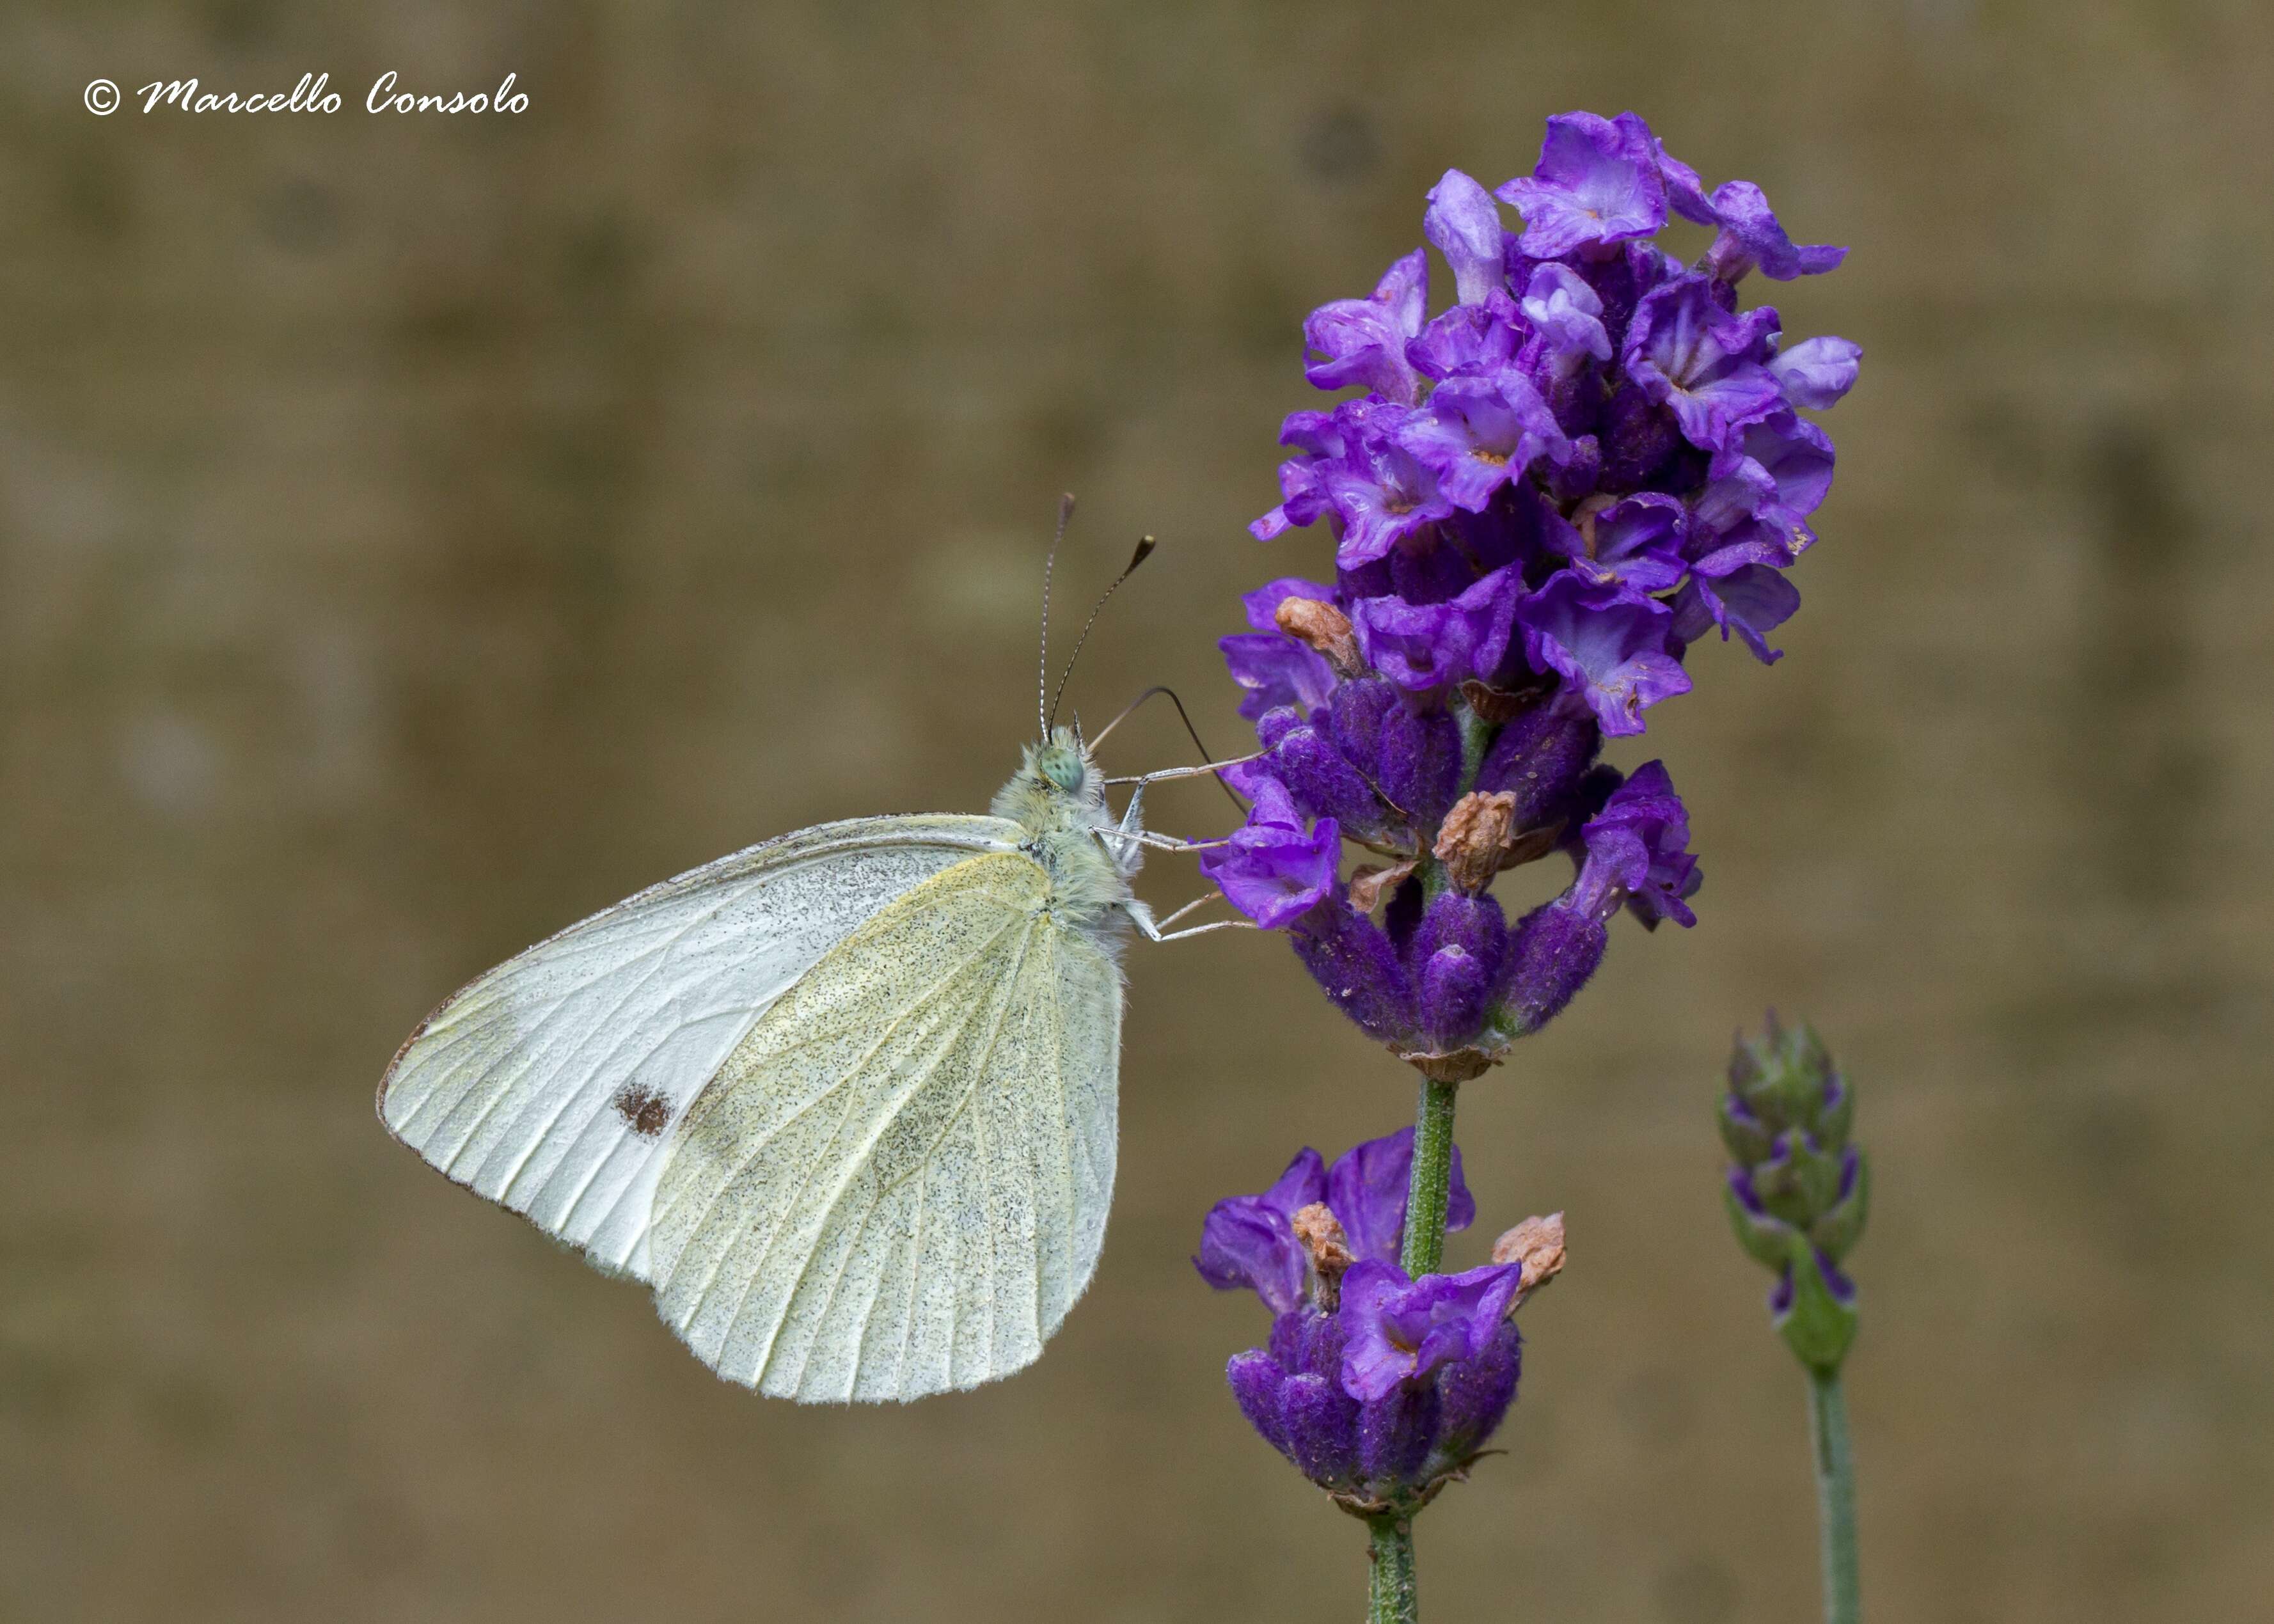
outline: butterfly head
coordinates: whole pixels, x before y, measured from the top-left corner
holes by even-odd
[[[1020,770],[996,798],[996,815],[1011,817],[1039,833],[1086,828],[1105,817],[1103,778],[1090,752],[1075,728],[1057,726],[1040,743],[1026,747]]]

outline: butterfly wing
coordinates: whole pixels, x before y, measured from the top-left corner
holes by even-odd
[[[662,1316],[720,1376],[801,1401],[909,1399],[1005,1376],[1032,1362],[1088,1281],[1101,1250],[1114,1171],[1121,977],[1111,944],[1051,912],[1050,877],[1029,856],[1013,853],[973,857],[912,889],[840,942],[753,1027],[684,1122],[656,1199],[652,1276]]]
[[[649,1222],[656,1184],[676,1123],[764,1013],[840,940],[899,896],[976,853],[1002,852],[1023,837],[1016,825],[989,816],[867,818],[820,826],[743,851],[660,883],[575,925],[479,977],[433,1012],[399,1052],[380,1086],[379,1112],[388,1129],[444,1173],[581,1248],[599,1267],[647,1278]]]

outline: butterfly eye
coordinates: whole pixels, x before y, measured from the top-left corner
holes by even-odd
[[[1038,770],[1046,780],[1059,790],[1071,793],[1081,789],[1084,777],[1082,763],[1074,753],[1062,748],[1053,747],[1042,752],[1037,762]]]

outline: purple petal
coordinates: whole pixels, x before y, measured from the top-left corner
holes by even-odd
[[[1673,616],[1663,605],[1617,586],[1593,583],[1566,570],[1517,607],[1526,654],[1536,669],[1556,672],[1594,714],[1607,736],[1643,733],[1642,710],[1660,700],[1690,690],[1690,680],[1667,647]]]
[[[1673,157],[1661,139],[1655,144],[1660,168],[1668,190],[1669,202],[1675,212],[1688,220],[1702,224],[1717,223],[1713,205],[1706,197],[1698,173],[1685,162]]]
[[[1770,485],[1769,503],[1756,508],[1756,515],[1799,533],[1791,538],[1796,554],[1815,539],[1802,522],[1819,507],[1828,492],[1834,475],[1834,449],[1822,428],[1784,410],[1745,428],[1736,444],[1717,456],[1710,472],[1717,480],[1731,471],[1742,459],[1767,477]]]
[[[1306,361],[1306,376],[1314,386],[1326,390],[1358,384],[1394,402],[1411,403],[1417,396],[1416,378],[1404,356],[1405,342],[1419,332],[1426,308],[1428,274],[1425,251],[1419,249],[1392,264],[1369,298],[1334,301],[1314,311],[1304,325],[1306,348],[1318,358]]]
[[[1490,680],[1505,658],[1522,586],[1521,575],[1511,566],[1484,576],[1460,596],[1446,603],[1416,605],[1396,598],[1370,598],[1352,605],[1352,619],[1360,647],[1369,665],[1408,692],[1427,692],[1472,678]]]
[[[1681,553],[1688,512],[1678,499],[1656,492],[1642,492],[1594,511],[1578,529],[1565,524],[1549,532],[1549,545],[1571,560],[1573,571],[1590,582],[1623,584],[1644,593],[1670,589],[1678,583],[1686,568]]]
[[[1333,819],[1321,819],[1307,835],[1289,793],[1275,778],[1254,779],[1257,795],[1246,823],[1230,837],[1228,845],[1203,853],[1198,861],[1201,871],[1239,911],[1266,929],[1280,929],[1299,917],[1335,891],[1340,858],[1339,829]]]
[[[1841,263],[1848,250],[1830,244],[1796,245],[1776,218],[1760,188],[1750,182],[1733,179],[1715,190],[1710,201],[1710,221],[1721,228],[1706,259],[1708,268],[1724,281],[1734,282],[1757,266],[1770,279],[1781,281],[1831,271]]]
[[[1702,883],[1702,872],[1686,849],[1689,833],[1685,810],[1661,762],[1653,761],[1638,769],[1608,800],[1603,808],[1581,831],[1585,855],[1571,895],[1574,906],[1600,917],[1623,899],[1647,927],[1670,917],[1687,929],[1696,919],[1685,901]]]
[[[1250,524],[1250,531],[1260,541],[1272,540],[1291,528],[1309,526],[1331,508],[1322,477],[1326,464],[1340,458],[1344,451],[1344,434],[1334,414],[1306,410],[1291,413],[1283,422],[1279,443],[1296,448],[1299,455],[1281,463],[1278,472],[1283,503]]]
[[[1291,706],[1306,712],[1329,702],[1336,685],[1336,675],[1327,660],[1308,647],[1276,631],[1268,634],[1239,634],[1220,638],[1218,644],[1233,680],[1246,691],[1239,705],[1239,715],[1253,721],[1276,708]]]
[[[1480,304],[1490,291],[1505,289],[1504,233],[1496,203],[1480,184],[1458,169],[1448,169],[1428,195],[1429,204],[1424,218],[1424,237],[1442,253],[1455,273],[1457,302],[1465,305]]]
[[[1316,1151],[1306,1147],[1296,1156],[1269,1190],[1260,1195],[1231,1197],[1216,1203],[1206,1217],[1200,1252],[1193,1259],[1197,1271],[1216,1290],[1251,1288],[1276,1314],[1289,1313],[1306,1301],[1313,1270],[1308,1250],[1293,1234],[1291,1214],[1324,1198],[1326,1186],[1323,1162]]]
[[[1623,363],[1627,372],[1648,398],[1668,406],[1690,443],[1709,450],[1721,450],[1737,429],[1784,406],[1784,393],[1765,361],[1779,320],[1773,308],[1762,306],[1736,316],[1722,309],[1713,297],[1709,279],[1689,274],[1653,289],[1640,300],[1628,335]]]
[[[1410,1125],[1389,1136],[1359,1143],[1337,1159],[1325,1172],[1326,1201],[1343,1226],[1353,1257],[1388,1262],[1397,1259],[1402,1249],[1415,1132]],[[1458,1147],[1452,1152],[1447,1219],[1449,1231],[1464,1230],[1474,1219],[1475,1203],[1465,1182]]]
[[[1522,345],[1521,316],[1515,303],[1505,291],[1495,287],[1481,303],[1456,304],[1428,323],[1420,335],[1408,342],[1405,352],[1410,365],[1424,375],[1439,380],[1465,372],[1495,372],[1512,363]]]
[[[1859,372],[1861,346],[1842,338],[1827,335],[1805,340],[1785,350],[1767,363],[1767,369],[1792,405],[1811,410],[1826,410],[1837,403],[1853,386]]]
[[[1746,562],[1727,571],[1700,571],[1687,583],[1675,605],[1676,634],[1691,642],[1710,626],[1719,628],[1725,642],[1733,629],[1763,664],[1773,664],[1782,653],[1767,646],[1766,635],[1791,617],[1801,603],[1798,591],[1772,562]]]
[[[1454,506],[1439,491],[1434,473],[1386,433],[1349,458],[1329,469],[1324,477],[1327,488],[1345,529],[1337,556],[1338,565],[1347,569],[1386,556],[1399,544],[1452,514]]]
[[[1448,1362],[1470,1358],[1491,1344],[1523,1278],[1522,1264],[1491,1265],[1457,1274],[1429,1275],[1412,1282],[1393,1264],[1367,1259],[1354,1265],[1344,1278],[1339,1314],[1346,1331],[1342,1374],[1344,1390],[1362,1401],[1380,1400],[1403,1382],[1426,1375]]]
[[[1601,320],[1603,304],[1598,293],[1576,272],[1559,262],[1540,265],[1532,272],[1521,304],[1522,313],[1536,335],[1543,357],[1557,376],[1569,376],[1591,357],[1599,362],[1608,361],[1613,352],[1610,339]]]
[[[1652,236],[1664,225],[1668,200],[1653,136],[1639,117],[1630,111],[1612,122],[1583,111],[1550,117],[1539,162],[1532,177],[1512,179],[1497,189],[1497,196],[1517,207],[1526,223],[1518,247],[1534,259],[1557,259],[1585,247]]]
[[[1570,447],[1553,413],[1529,379],[1512,368],[1491,377],[1458,377],[1441,384],[1426,405],[1397,430],[1396,443],[1434,474],[1437,488],[1449,503],[1471,512],[1482,511],[1495,492],[1544,455],[1559,462],[1569,456]]]

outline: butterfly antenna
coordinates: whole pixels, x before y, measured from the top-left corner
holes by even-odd
[[[1088,635],[1105,604],[1156,549],[1157,544],[1154,537],[1148,535],[1141,538],[1128,564],[1100,597],[1085,622],[1050,701],[1044,720],[1043,733],[1047,736],[1068,680]]]
[[[1048,644],[1050,590],[1056,555],[1067,529],[1076,500],[1071,492],[1061,495],[1052,542],[1046,558],[1043,598],[1037,691],[1038,739],[1048,739],[1049,721],[1045,697],[1048,692]]]

